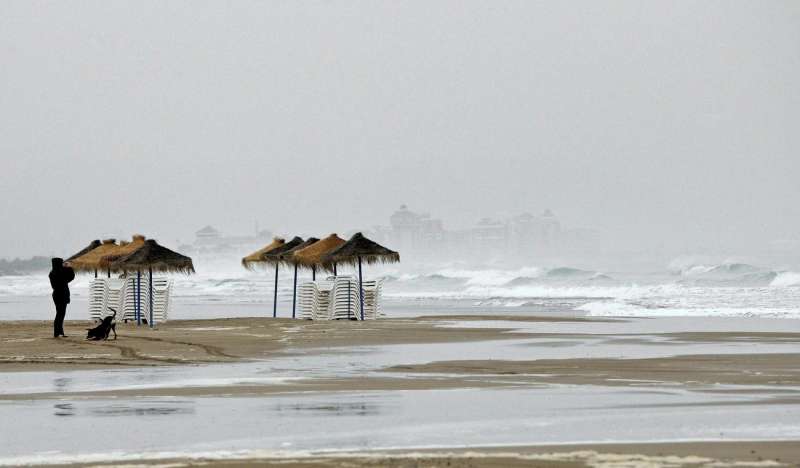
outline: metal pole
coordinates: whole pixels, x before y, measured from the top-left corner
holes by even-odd
[[[334,278],[335,277],[337,276],[337,266],[335,262],[333,265]]]
[[[297,279],[297,275],[298,267],[296,263],[294,266],[294,274],[293,293],[292,314],[292,319],[296,318],[296,299]]]
[[[359,275],[359,292],[360,296],[361,316],[361,320],[364,321],[364,295],[363,286],[362,269],[361,258],[359,255],[358,259]]]
[[[150,313],[150,317],[149,322],[150,328],[154,328],[155,324],[154,320],[153,299],[153,281],[152,266],[149,269],[149,297]]]
[[[312,281],[315,281],[316,279],[316,266],[312,266]]]
[[[278,270],[279,266],[276,262],[275,269],[275,274],[274,291],[273,312],[273,318],[277,318],[277,302],[278,280]]]
[[[350,292],[351,286],[351,282],[349,278],[347,279],[348,291],[348,295],[347,293],[348,301],[348,319],[352,318],[351,317],[351,296]]]
[[[141,293],[140,283],[141,279],[141,271],[137,269],[137,281],[134,289],[135,291],[135,314],[137,322],[137,325],[141,325],[140,295]]]
[[[108,269],[107,272],[107,278],[110,278],[111,276],[110,269]]]
[[[96,268],[94,271],[94,278],[96,279],[98,276],[98,271]]]

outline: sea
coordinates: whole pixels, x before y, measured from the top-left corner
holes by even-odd
[[[643,268],[593,268],[558,265],[489,266],[459,262],[421,265],[370,265],[363,270],[366,279],[384,278],[384,309],[388,316],[406,316],[440,314],[495,314],[499,315],[560,314],[618,317],[662,317],[679,316],[800,318],[800,267],[729,261],[700,261],[687,257],[678,257],[664,264]],[[234,258],[195,258],[196,275],[170,275],[174,282],[170,319],[197,319],[234,317],[271,316],[273,312],[274,269],[250,271],[242,268]],[[0,320],[47,320],[53,315],[47,271],[32,274],[0,276]],[[88,286],[94,275],[78,276],[71,286],[73,302],[68,312],[68,319],[88,318],[87,304]],[[292,317],[293,268],[280,268],[278,286],[278,316]],[[310,271],[299,271],[298,284],[311,279]],[[343,266],[338,274],[356,275]]]

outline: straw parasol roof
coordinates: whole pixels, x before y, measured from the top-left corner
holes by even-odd
[[[143,240],[143,245],[142,245],[127,255],[117,260],[111,264],[111,268],[126,271],[138,271],[150,269],[160,272],[177,272],[189,274],[194,273],[193,263],[191,258],[178,253],[160,245],[153,239]]]
[[[292,261],[300,265],[308,267],[322,266],[322,258],[326,255],[346,242],[334,233],[327,237],[305,248],[294,250],[292,253]]]
[[[87,253],[97,247],[101,245],[101,241],[99,240],[93,240],[89,245],[75,254],[67,258],[65,261],[68,262],[81,256]]]
[[[111,253],[120,246],[116,244],[115,239],[106,239],[98,246],[84,254],[70,260],[71,267],[76,271],[93,271],[101,268],[100,263],[103,256]]]
[[[141,248],[145,243],[145,236],[138,234],[132,236],[132,242],[120,242],[120,245],[115,249],[102,257],[99,262],[102,269],[112,268],[113,263]]]
[[[309,237],[308,239],[294,247],[278,255],[281,262],[282,263],[293,266],[295,265],[299,265],[299,263],[295,261],[293,254],[298,251],[310,246],[319,241],[319,239],[314,237]]]
[[[395,263],[400,261],[399,253],[391,250],[363,236],[363,233],[358,232],[352,236],[349,240],[323,257],[322,262],[326,265],[337,263],[356,265],[360,260],[367,264],[382,263]]]
[[[282,256],[294,248],[300,245],[304,242],[302,238],[295,236],[293,239],[274,249],[262,254],[262,261],[268,264],[274,264],[281,263],[282,259]]]
[[[274,237],[272,242],[266,246],[244,257],[241,262],[244,267],[251,269],[255,266],[256,263],[264,263],[263,255],[285,244],[285,239],[278,237]]]

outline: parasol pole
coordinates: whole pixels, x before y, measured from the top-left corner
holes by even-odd
[[[95,267],[94,274],[94,278],[97,279],[98,277],[98,271]]]
[[[141,278],[141,271],[137,269],[137,281],[135,287],[135,313],[137,325],[141,325],[141,321],[140,300],[141,288],[140,284]]]
[[[154,321],[153,298],[153,276],[152,267],[149,267],[149,305],[150,309],[149,316],[149,323],[151,330],[155,325]]]
[[[294,269],[294,275],[293,292],[292,313],[292,319],[296,318],[296,300],[297,280],[297,276],[298,266],[295,262]]]
[[[359,255],[358,259],[359,279],[360,308],[361,306],[361,320],[364,321],[364,293],[363,288],[362,267],[361,258]]]
[[[316,265],[312,266],[312,281],[316,281]]]
[[[278,270],[279,266],[276,262],[275,269],[274,294],[273,307],[273,318],[277,318],[277,302],[278,280]]]
[[[337,266],[335,262],[333,265],[333,269],[334,277],[338,276],[337,275]]]

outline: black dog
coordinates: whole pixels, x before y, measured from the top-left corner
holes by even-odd
[[[109,309],[113,311],[113,314],[103,318],[101,322],[95,327],[87,330],[87,340],[93,340],[97,341],[102,340],[107,340],[112,331],[114,334],[114,339],[117,340],[116,327],[116,323],[115,318],[118,312],[114,309],[109,307]]]

